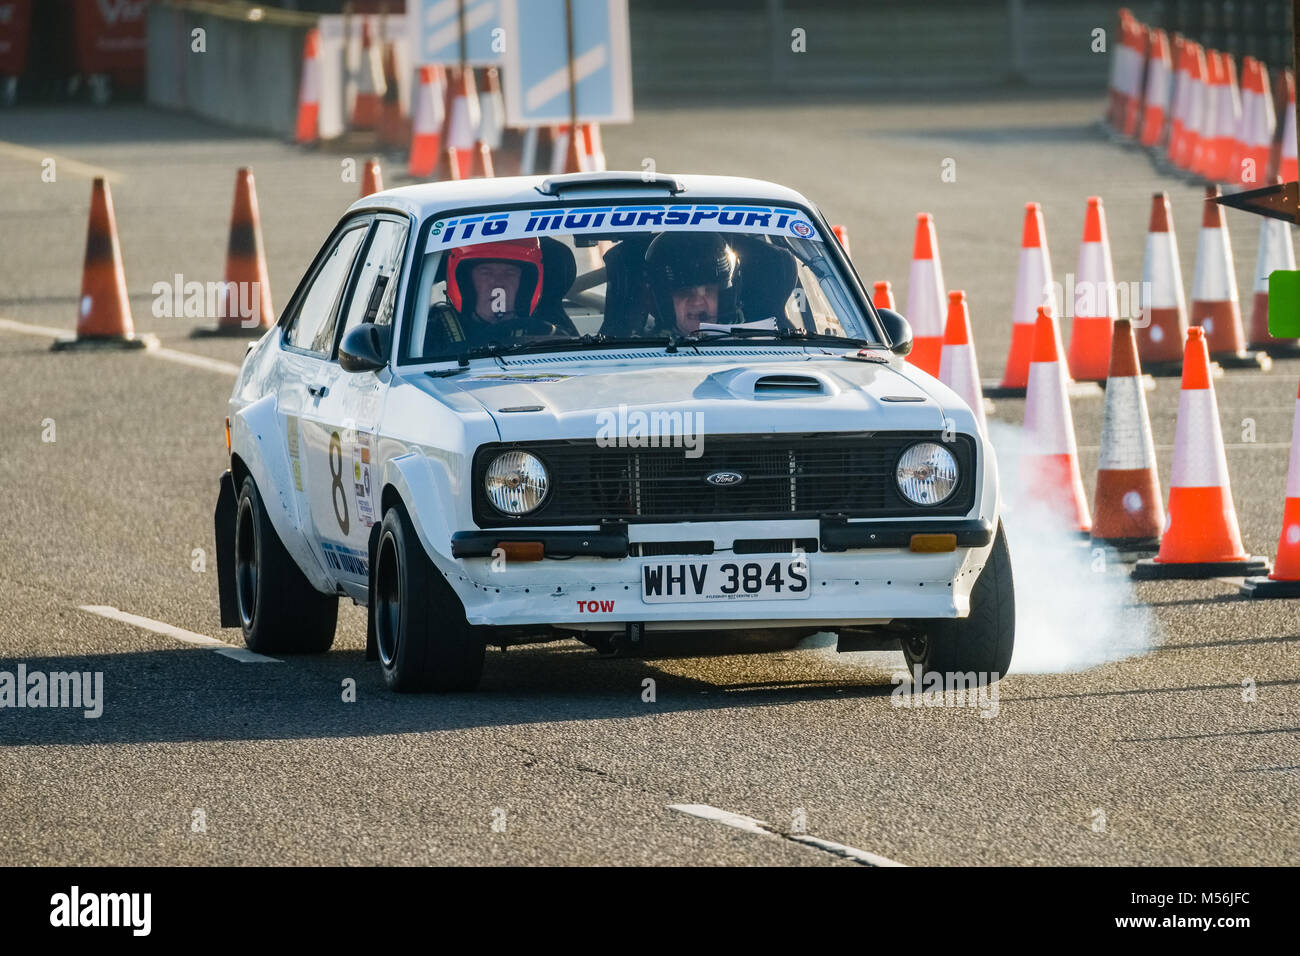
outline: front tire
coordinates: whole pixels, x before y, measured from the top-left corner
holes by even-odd
[[[480,681],[487,646],[468,623],[462,603],[442,574],[428,556],[401,504],[391,507],[384,515],[375,552],[370,595],[379,660],[388,687],[397,692],[439,691],[448,692],[473,690]]]
[[[1011,661],[1015,631],[1015,605],[1011,562],[1003,526],[1000,521],[989,557],[972,590],[969,617],[922,622],[923,632],[903,638],[902,647],[910,667],[921,665],[923,672],[956,673],[974,672],[987,675],[990,683],[1006,674]]]
[[[331,646],[335,637],[338,603],[337,595],[321,594],[312,586],[283,545],[266,514],[264,505],[251,475],[245,477],[236,504],[235,533],[235,581],[236,601],[245,643],[250,650],[263,654],[325,653]]]

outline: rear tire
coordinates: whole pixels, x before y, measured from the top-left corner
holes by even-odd
[[[301,571],[280,540],[266,514],[262,500],[251,475],[244,477],[235,509],[235,581],[236,601],[245,642],[248,648],[258,653],[323,653],[329,650],[334,640],[337,618],[338,598],[316,590]]]
[[[989,675],[989,683],[1007,673],[1013,652],[1015,629],[1015,605],[1011,562],[1003,526],[1000,521],[989,557],[972,590],[969,617],[922,622],[923,634],[903,638],[902,647],[910,668],[920,664],[924,673],[976,672]]]
[[[370,595],[379,660],[388,687],[396,692],[449,692],[474,690],[480,681],[487,645],[468,623],[463,606],[442,573],[429,558],[403,507],[399,503],[385,513],[376,545]]]

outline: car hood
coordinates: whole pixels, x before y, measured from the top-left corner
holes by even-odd
[[[468,397],[480,404],[495,419],[502,441],[583,438],[625,434],[638,428],[679,428],[705,434],[888,430],[935,430],[944,428],[943,385],[896,359],[883,362],[792,352],[786,355],[712,360],[710,356],[655,355],[650,359],[581,358],[500,365],[485,363],[451,376],[420,375],[420,386],[452,406]]]

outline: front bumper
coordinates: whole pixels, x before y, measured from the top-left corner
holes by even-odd
[[[491,626],[550,625],[589,631],[619,631],[629,623],[644,623],[647,631],[672,630],[881,624],[898,618],[954,618],[968,615],[970,591],[990,551],[994,528],[986,519],[850,522],[827,519],[753,524],[722,523],[610,526],[584,531],[472,531],[453,535],[454,561],[447,578],[462,600],[470,624]],[[804,600],[741,599],[703,603],[644,603],[641,599],[641,568],[644,563],[705,560],[693,555],[631,556],[631,544],[705,539],[717,542],[714,558],[726,555],[737,540],[760,538],[817,539],[819,551],[808,554],[812,594]],[[549,561],[498,560],[492,553],[504,543],[541,541]],[[908,550],[912,534],[954,534],[956,549],[935,553]],[[764,560],[781,554],[737,554],[742,560]]]
[[[906,520],[851,522],[846,519],[824,518],[819,521],[817,538],[822,552],[839,552],[864,549],[908,549],[914,536],[952,534],[957,548],[985,548],[991,543],[994,534],[991,523],[982,519],[939,520],[922,522]],[[510,529],[456,532],[452,537],[451,547],[453,558],[491,557],[504,544],[539,543],[546,558],[568,558],[582,556],[616,559],[627,558],[630,553],[630,539],[627,524],[606,524],[593,531]]]

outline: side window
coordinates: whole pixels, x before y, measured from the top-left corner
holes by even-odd
[[[384,325],[392,324],[407,232],[406,223],[382,219],[377,221],[374,234],[365,254],[365,260],[351,298],[344,328],[345,333],[361,323],[368,322]]]
[[[312,280],[288,331],[287,340],[290,345],[328,355],[332,348],[337,313],[336,306],[343,286],[346,281],[359,244],[366,233],[367,224],[359,224],[340,236],[332,250]]]
[[[847,335],[829,302],[819,282],[807,264],[800,262],[797,270],[798,284],[786,306],[786,315],[796,329],[842,336]]]

